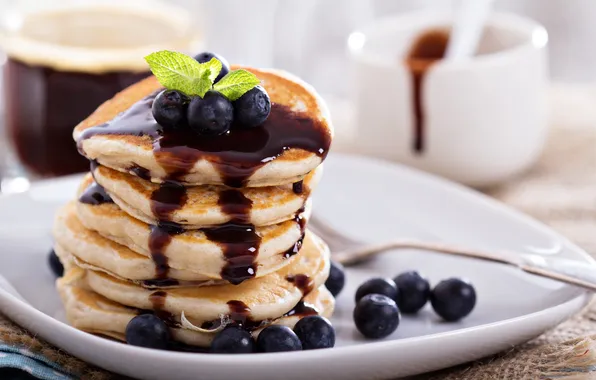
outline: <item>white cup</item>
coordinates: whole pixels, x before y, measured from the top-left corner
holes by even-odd
[[[495,13],[489,19],[479,47],[479,54],[467,60],[453,62],[439,61],[428,70],[422,84],[422,104],[424,115],[424,150],[418,153],[413,146],[415,125],[412,78],[404,59],[415,38],[426,30],[437,27],[450,27],[452,14],[423,11],[396,15],[380,20],[350,36],[348,44],[353,63],[353,101],[355,112],[354,150],[359,153],[390,159],[476,187],[485,187],[507,180],[526,169],[535,162],[544,144],[548,123],[547,89],[548,83],[546,44],[548,39],[545,29],[534,21],[516,15]]]

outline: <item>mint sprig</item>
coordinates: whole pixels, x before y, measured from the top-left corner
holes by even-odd
[[[241,69],[237,70],[231,71],[212,87],[214,90],[219,92],[231,101],[237,100],[239,98],[245,93],[259,84],[260,80],[255,75],[248,71]]]
[[[212,58],[209,62],[199,63],[194,58],[178,52],[168,51],[161,51],[152,53],[145,57],[150,69],[162,86],[168,89],[181,91],[187,95],[203,97],[211,89],[219,92],[231,101],[236,100],[259,84],[260,80],[252,73],[243,69],[231,71],[214,85],[215,80],[222,69],[222,64],[217,58]]]

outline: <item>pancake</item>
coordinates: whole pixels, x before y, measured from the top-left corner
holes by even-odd
[[[293,75],[277,70],[245,68],[255,74],[262,82],[272,101],[272,113],[263,125],[252,129],[233,129],[229,134],[212,137],[200,136],[188,129],[164,130],[157,125],[151,114],[152,98],[161,87],[155,77],[150,77],[129,87],[102,105],[91,115],[75,128],[73,135],[79,146],[79,150],[89,159],[111,168],[148,178],[156,182],[175,180],[187,185],[222,184],[234,187],[259,187],[293,183],[301,180],[310,172],[322,163],[329,149],[333,133],[328,110],[324,102],[312,87]]]
[[[310,290],[318,288],[326,281],[329,271],[329,252],[327,247],[318,237],[311,233],[307,233],[300,253],[289,260],[289,264],[281,269],[266,276],[245,281],[238,285],[227,284],[204,287],[185,287],[155,291],[149,290],[130,282],[117,279],[101,272],[87,271],[87,283],[92,290],[107,298],[127,306],[147,310],[158,310],[179,316],[183,311],[189,319],[196,321],[213,321],[232,312],[233,306],[242,305],[250,311],[250,317],[255,320],[273,319],[290,311]]]
[[[168,220],[179,224],[187,228],[196,228],[212,226],[226,223],[236,216],[231,211],[230,203],[238,199],[242,202],[246,202],[247,206],[241,209],[245,213],[241,216],[245,222],[259,226],[275,224],[294,218],[299,209],[303,207],[306,200],[319,181],[322,173],[322,165],[307,175],[302,183],[295,186],[291,184],[258,188],[245,188],[232,190],[223,186],[209,185],[187,187],[185,191],[185,201],[181,206],[169,213]],[[160,185],[149,181],[102,166],[96,166],[93,171],[94,178],[98,184],[102,186],[118,206],[132,216],[149,224],[157,224],[159,218],[154,209],[153,196],[160,191]],[[92,181],[90,177],[84,181],[84,186]],[[230,196],[235,197],[229,201]]]
[[[69,253],[81,261],[100,268],[119,277],[132,280],[145,280],[167,278],[186,281],[201,281],[229,279],[224,275],[233,258],[229,258],[224,245],[209,240],[203,230],[189,230],[169,236],[170,241],[158,251],[161,258],[167,262],[167,276],[160,276],[160,262],[155,259],[156,251],[151,249],[155,231],[152,227],[131,217],[112,203],[90,205],[79,202],[70,202],[57,213],[53,233],[57,248]],[[288,264],[288,258],[295,254],[299,247],[303,232],[299,223],[295,221],[288,221],[281,224],[257,228],[256,233],[261,239],[256,252],[250,252],[251,263],[247,263],[246,268],[254,268],[254,277],[261,277],[281,268]]]
[[[125,329],[130,320],[142,312],[141,310],[124,306],[108,299],[92,291],[87,285],[85,279],[85,271],[76,267],[65,273],[65,276],[57,281],[58,290],[64,304],[68,321],[74,327],[87,332],[98,334],[125,341]],[[326,317],[330,317],[334,307],[334,299],[325,287],[321,286],[310,293],[302,300],[307,307],[303,312],[296,307],[294,312],[263,323],[261,328],[253,331],[253,336],[257,336],[260,330],[270,324],[281,324],[292,328],[299,319],[314,312]],[[209,346],[217,330],[207,331],[182,327],[179,317],[169,318],[169,326],[174,340],[189,345],[204,347]]]

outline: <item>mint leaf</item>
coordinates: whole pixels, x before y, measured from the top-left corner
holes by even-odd
[[[151,71],[165,88],[180,91],[190,96],[195,95],[200,95],[203,88],[207,86],[211,88],[212,82],[205,84],[205,81],[209,82],[209,79],[212,74],[206,67],[200,64],[193,58],[178,52],[168,51],[161,51],[152,53],[145,57],[146,62],[148,63]],[[207,91],[205,90],[202,95]]]
[[[207,91],[211,90],[214,81],[210,79],[212,75],[211,69],[202,66],[200,77],[194,82],[195,84],[194,92],[202,98],[203,98]]]
[[[221,71],[223,66],[221,62],[217,59],[216,58],[212,58],[209,62],[207,62],[200,64],[201,66],[206,68],[210,70],[209,81],[210,79],[210,87],[212,86],[215,80]]]
[[[212,87],[231,101],[235,101],[247,92],[259,84],[260,80],[252,73],[243,69],[239,69],[230,72]]]

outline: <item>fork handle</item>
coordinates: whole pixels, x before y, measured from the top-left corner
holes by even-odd
[[[552,258],[531,254],[522,254],[505,251],[497,252],[458,246],[449,244],[409,240],[396,240],[384,243],[368,245],[332,254],[333,259],[345,265],[353,265],[365,259],[390,250],[405,249],[416,249],[495,262],[514,266],[528,273],[581,287],[596,292],[596,265],[566,259]]]

